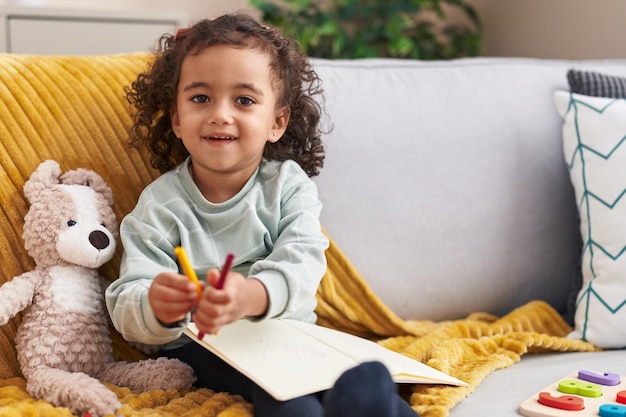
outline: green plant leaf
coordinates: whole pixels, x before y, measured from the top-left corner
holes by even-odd
[[[314,57],[335,58],[390,57],[424,59],[444,59],[478,55],[482,52],[483,38],[481,21],[473,6],[462,0],[313,0],[250,0],[248,4],[260,11],[265,22],[282,28],[286,35],[298,40],[307,54]],[[468,24],[450,25],[445,19],[443,4],[457,8],[467,17]]]

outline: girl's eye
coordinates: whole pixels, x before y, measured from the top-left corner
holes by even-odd
[[[208,102],[209,100],[209,98],[205,95],[196,95],[191,98],[192,101],[196,103],[203,104]]]
[[[248,106],[254,104],[254,102],[251,98],[243,96],[242,97],[238,97],[236,101],[239,104],[244,106]]]

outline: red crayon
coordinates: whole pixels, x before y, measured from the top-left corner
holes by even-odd
[[[227,256],[219,278],[218,282],[216,286],[217,289],[223,289],[227,276],[230,271],[234,259],[234,255],[230,252]],[[198,332],[198,337],[201,341],[204,336],[204,332]]]
[[[226,258],[225,262],[220,275],[218,283],[216,287],[218,289],[223,289],[224,283],[225,285],[226,278],[231,269],[234,258],[234,255],[231,253],[229,253]]]

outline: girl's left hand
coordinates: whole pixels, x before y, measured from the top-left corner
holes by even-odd
[[[263,315],[266,311],[269,303],[267,293],[264,286],[259,280],[252,278],[246,278],[238,272],[229,272],[222,290],[216,288],[220,275],[218,269],[212,269],[207,272],[207,280],[210,285],[206,288],[195,313],[192,317],[199,331],[209,334],[217,333],[224,326],[245,317]]]

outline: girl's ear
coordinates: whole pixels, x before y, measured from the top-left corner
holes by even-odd
[[[172,130],[176,136],[176,137],[180,139],[180,121],[179,119],[177,110],[174,108],[170,110],[170,117]]]
[[[274,143],[278,141],[286,131],[290,118],[290,108],[287,106],[283,106],[285,107],[278,108],[275,113],[275,121],[269,138],[268,139],[269,142]]]

